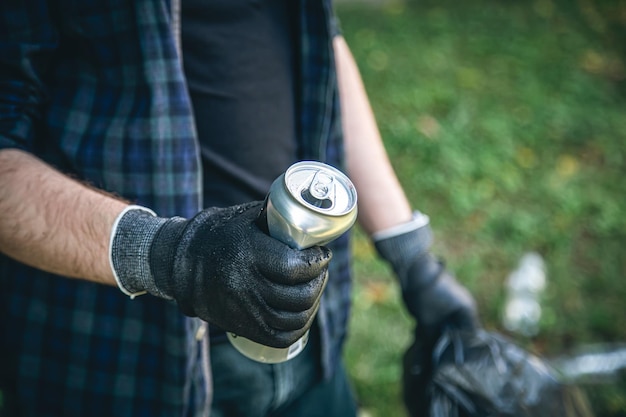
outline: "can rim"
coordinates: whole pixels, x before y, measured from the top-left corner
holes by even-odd
[[[285,187],[293,198],[304,204],[308,207],[329,216],[338,217],[349,215],[357,205],[357,194],[355,186],[346,174],[333,166],[317,161],[309,160],[305,160],[294,163],[285,172],[283,179]],[[350,200],[346,208],[339,212],[334,211],[336,207],[324,208],[314,206],[308,202],[294,194],[288,182],[288,180],[293,173],[305,169],[322,169],[331,171],[333,175],[337,178],[345,190]]]

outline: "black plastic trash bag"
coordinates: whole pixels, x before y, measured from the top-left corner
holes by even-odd
[[[474,333],[451,331],[444,334],[431,350],[431,355],[424,354],[427,350],[414,343],[404,356],[404,400],[412,417],[579,417],[593,416],[585,395],[576,387],[559,381],[558,375],[545,361],[521,348],[499,334],[480,330]]]

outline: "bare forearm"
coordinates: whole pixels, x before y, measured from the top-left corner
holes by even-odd
[[[359,203],[359,220],[362,227],[370,234],[410,220],[412,215],[411,207],[393,170],[383,145],[374,115],[372,110],[356,64],[343,37],[336,37],[334,43],[337,66],[344,130],[348,174],[357,188]]]
[[[29,154],[18,150],[7,149],[0,151],[0,233],[0,251],[8,256],[33,267],[66,276],[115,285],[108,258],[109,235],[114,220],[127,204],[90,188],[66,176]]]

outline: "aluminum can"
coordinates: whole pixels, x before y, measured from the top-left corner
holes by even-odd
[[[271,184],[259,222],[269,235],[296,249],[303,249],[317,245],[327,244],[347,231],[355,223],[357,215],[357,198],[356,189],[348,177],[339,170],[329,165],[314,161],[301,161],[292,165]],[[308,343],[308,329],[306,334],[292,345],[286,348],[275,348],[262,345],[227,331],[228,339],[239,352],[253,360],[266,363],[278,363],[286,361],[298,355]]]

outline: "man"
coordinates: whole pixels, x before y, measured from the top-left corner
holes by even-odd
[[[141,0],[120,4],[106,1],[60,2],[2,2],[0,45],[0,230],[2,301],[2,367],[0,383],[19,415],[132,415],[169,416],[211,412],[215,415],[353,415],[357,412],[341,364],[340,354],[349,310],[349,281],[347,235],[328,246],[296,251],[265,235],[257,226],[260,202],[272,179],[294,160],[318,159],[345,169],[358,189],[360,225],[373,236],[379,253],[391,263],[398,275],[408,309],[418,319],[420,336],[432,340],[444,326],[473,327],[477,323],[472,299],[429,253],[430,235],[427,216],[413,213],[386,157],[356,66],[334,23],[330,1],[182,2],[182,33],[180,37],[180,5]],[[297,358],[279,365],[256,364],[239,355],[222,337],[227,330],[271,346],[286,347],[312,328],[310,345]]]

